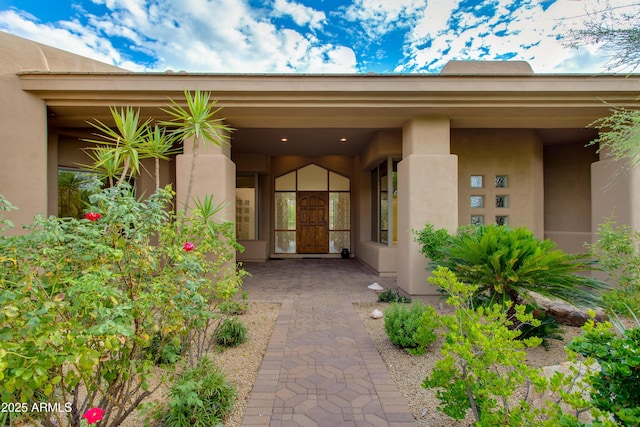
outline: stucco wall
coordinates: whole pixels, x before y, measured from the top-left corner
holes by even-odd
[[[496,215],[507,215],[509,225],[514,227],[525,226],[541,239],[544,234],[544,197],[543,150],[541,141],[533,130],[521,129],[453,129],[451,133],[451,153],[458,155],[459,209],[458,225],[470,225],[471,215],[484,215],[485,224],[494,223]],[[470,206],[470,195],[484,195],[484,209],[472,209]],[[470,188],[470,175],[483,175],[485,185],[480,189]],[[508,187],[504,189],[497,189],[494,184],[496,175],[506,175],[508,179]],[[495,208],[495,195],[508,195],[508,208]]]
[[[549,145],[544,147],[545,231],[545,237],[555,241],[561,249],[573,253],[584,253],[584,242],[591,242],[591,164],[598,161],[598,156],[595,147],[585,147],[585,143],[575,143],[571,144]]]
[[[0,31],[0,92],[3,98],[0,104],[0,116],[7,125],[0,126],[0,193],[20,209],[3,215],[14,222],[17,226],[8,233],[17,233],[21,231],[21,225],[30,223],[35,215],[48,213],[48,195],[47,172],[52,167],[48,163],[47,107],[44,101],[22,90],[22,84],[17,74],[24,71],[123,71],[115,67],[87,59],[64,51],[39,44]]]

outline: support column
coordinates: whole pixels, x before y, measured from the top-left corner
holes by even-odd
[[[598,238],[597,234],[598,226],[612,216],[617,223],[630,226],[633,231],[640,231],[640,168],[626,170],[624,161],[616,161],[605,158],[591,165],[591,182],[592,242]]]
[[[444,228],[453,233],[458,227],[458,158],[450,153],[450,122],[448,118],[421,118],[412,120],[403,129],[403,159],[398,166],[398,265],[397,284],[411,295],[426,295],[437,294],[436,289],[427,282],[428,274],[425,269],[428,261],[420,252],[420,246],[415,242],[411,230],[418,230],[423,228],[428,221],[437,228]]]
[[[194,205],[193,198],[199,198],[203,200],[205,195],[213,195],[216,205],[223,202],[227,204],[226,208],[218,214],[219,218],[235,222],[235,192],[236,170],[235,164],[230,160],[230,146],[218,146],[210,144],[200,147],[196,160],[194,181],[189,205],[192,209]],[[184,205],[188,189],[193,157],[192,146],[192,140],[184,141],[184,154],[178,155],[176,159],[176,187],[177,209],[181,209]]]

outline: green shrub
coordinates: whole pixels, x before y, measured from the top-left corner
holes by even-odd
[[[407,350],[410,354],[417,355],[424,354],[428,346],[436,340],[435,325],[437,315],[434,308],[430,306],[426,306],[420,303],[414,303],[408,308],[403,305],[394,302],[384,313],[384,328],[387,335],[393,344]]]
[[[242,292],[242,301],[234,300],[229,300],[224,302],[219,306],[220,312],[226,315],[240,315],[246,313],[248,306],[248,293],[245,291]]]
[[[229,347],[237,346],[245,342],[247,337],[247,328],[241,321],[234,317],[223,319],[214,333],[214,339],[217,344],[222,346]]]
[[[166,427],[211,427],[221,425],[224,418],[232,407],[235,399],[235,388],[226,381],[224,374],[214,367],[210,359],[203,357],[198,362],[195,368],[187,370],[180,375],[169,391],[170,401],[168,411],[162,416],[162,421]]]
[[[633,231],[630,227],[618,225],[612,220],[608,220],[599,226],[598,231],[599,238],[595,243],[588,245],[591,255],[595,257],[608,275],[611,282],[616,284],[615,288],[604,294],[604,300],[607,308],[616,312],[626,312],[626,307],[640,307],[640,233]]]
[[[555,318],[540,310],[534,305],[529,304],[525,306],[525,313],[531,313],[537,321],[535,326],[529,323],[521,324],[519,328],[521,334],[516,338],[521,339],[536,337],[542,339],[542,344],[547,351],[550,347],[549,340],[551,339],[563,341],[563,330]]]
[[[469,284],[477,284],[476,296],[481,295],[488,297],[484,302],[489,306],[498,303],[505,304],[509,307],[521,303],[522,298],[533,292],[552,298],[557,298],[579,306],[591,308],[601,305],[601,292],[608,289],[607,285],[593,278],[577,274],[594,269],[593,264],[582,255],[569,255],[556,248],[555,244],[549,240],[540,240],[524,227],[512,229],[506,226],[486,225],[462,229],[457,236],[444,237],[445,230],[433,230],[432,224],[427,224],[424,230],[417,232],[417,241],[423,245],[422,252],[426,254],[433,253],[431,267],[443,266],[453,272],[460,281]]]
[[[388,289],[381,292],[378,296],[378,302],[389,303],[397,302],[398,303],[411,303],[412,301],[411,297],[400,294],[399,292],[395,290]]]
[[[621,331],[622,335],[616,334],[611,328],[611,324],[607,322],[595,325],[593,321],[588,321],[583,328],[583,335],[572,340],[567,347],[571,350],[588,357],[595,359],[600,365],[600,371],[592,373],[587,380],[592,387],[591,396],[591,401],[598,409],[611,413],[620,425],[629,426],[640,426],[640,327]]]

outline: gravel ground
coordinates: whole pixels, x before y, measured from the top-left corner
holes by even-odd
[[[384,319],[373,319],[369,316],[374,308],[374,304],[361,304],[355,306],[356,310],[368,331],[399,390],[406,400],[410,410],[416,421],[418,426],[435,427],[467,426],[471,425],[470,419],[457,422],[437,410],[438,403],[434,390],[427,390],[421,387],[421,383],[434,366],[440,356],[441,337],[428,352],[420,356],[413,356],[392,344],[384,331]],[[528,360],[531,365],[537,367],[560,364],[566,360],[564,345],[576,335],[580,335],[580,329],[573,327],[564,327],[564,341],[550,340],[550,347],[547,352],[542,346],[528,350]],[[440,314],[444,314],[448,307],[439,305],[435,307]],[[389,304],[376,303],[375,307],[383,311]]]
[[[456,422],[436,410],[438,403],[434,391],[423,389],[420,385],[439,357],[440,338],[428,352],[421,356],[412,356],[391,344],[384,331],[384,319],[372,319],[369,315],[374,308],[374,303],[353,305],[377,348],[400,392],[405,398],[418,426],[437,427],[468,426],[470,421]],[[248,328],[249,338],[245,344],[235,348],[230,348],[210,355],[213,360],[225,373],[230,382],[236,387],[237,393],[236,403],[224,423],[225,427],[236,427],[240,426],[254,382],[274,328],[279,311],[279,304],[258,302],[251,302],[246,313],[238,317]],[[547,352],[541,347],[529,350],[529,362],[535,366],[543,366],[559,364],[566,360],[563,348],[566,342],[580,333],[579,328],[565,327],[565,341],[550,340],[551,347]],[[158,390],[151,399],[162,399],[165,394],[164,390]],[[127,420],[126,426],[135,426],[140,421],[133,417]],[[383,311],[389,304],[376,303],[375,307]],[[435,307],[443,314],[447,307]]]

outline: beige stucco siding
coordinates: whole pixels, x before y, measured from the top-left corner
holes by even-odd
[[[510,227],[527,226],[537,237],[544,237],[544,200],[543,153],[541,141],[533,130],[523,129],[452,129],[451,138],[451,153],[458,155],[458,194],[459,198],[458,225],[470,225],[471,215],[483,215],[485,224],[493,223],[497,215],[507,215]],[[483,175],[483,188],[470,188],[470,175]],[[471,209],[470,200],[472,195],[484,196],[484,207]],[[495,188],[495,175],[506,175],[508,179],[508,188]],[[495,208],[495,197],[499,195],[507,195],[508,204],[506,208]]]

